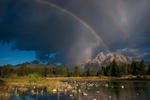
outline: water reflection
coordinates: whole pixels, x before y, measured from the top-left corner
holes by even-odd
[[[47,87],[34,87],[30,88],[24,87],[7,87],[7,89],[5,89],[6,94],[0,99],[3,100],[150,100],[150,82],[148,81],[63,81],[66,82],[68,85],[69,83],[71,87],[67,87],[66,89],[60,90],[55,90],[55,93],[53,89],[51,93],[47,89]],[[4,92],[5,91],[0,91],[0,92]]]

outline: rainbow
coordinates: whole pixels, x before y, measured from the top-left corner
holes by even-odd
[[[99,33],[98,34],[92,26],[91,26],[85,21],[78,16],[73,13],[69,10],[58,5],[49,1],[45,0],[37,0],[40,2],[50,5],[50,6],[55,8],[69,15],[75,19],[83,25],[88,29],[89,29],[92,34],[94,34],[94,35],[98,41],[99,39],[103,44],[106,50],[110,53],[111,52],[105,41],[103,40]]]

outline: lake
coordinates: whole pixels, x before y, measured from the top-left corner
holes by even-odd
[[[70,87],[67,88],[62,90],[57,90],[53,89],[53,90],[51,93],[47,91],[46,87],[40,88],[33,87],[33,89],[26,89],[26,88],[19,90],[19,87],[15,87],[13,91],[11,91],[9,98],[3,97],[0,99],[5,100],[150,100],[150,81],[146,81],[128,80],[117,80],[115,81],[62,81],[65,83],[70,84]]]

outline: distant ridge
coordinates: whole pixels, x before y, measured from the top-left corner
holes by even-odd
[[[97,70],[100,66],[106,66],[110,64],[111,62],[115,60],[118,64],[122,64],[126,63],[129,64],[133,61],[141,61],[134,58],[120,54],[121,53],[112,53],[104,54],[103,52],[99,52],[101,53],[98,53],[96,57],[93,59],[92,60],[88,59],[85,61],[78,64],[71,63],[67,63],[67,64],[61,66],[67,67],[69,69],[74,70],[72,69],[76,66],[79,66],[81,70],[83,70],[87,68],[88,67],[90,67]],[[42,66],[53,67],[58,66],[54,63],[41,64],[41,63],[37,61],[35,61],[28,63],[27,61],[27,66],[30,67],[37,67]],[[148,64],[149,66],[150,62],[145,62],[147,66]],[[19,64],[14,67],[18,67],[22,65],[20,64]]]

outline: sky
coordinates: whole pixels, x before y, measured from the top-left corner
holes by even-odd
[[[112,53],[119,53],[139,59],[142,59],[146,61],[150,61],[150,5],[150,0],[0,0],[0,65],[9,64],[18,64],[24,62],[31,62],[35,60],[42,62],[46,62],[63,63],[61,64],[70,63],[79,63],[88,59],[94,58],[99,52]]]
[[[0,43],[0,49],[1,47],[0,52],[0,65],[9,64],[15,65],[18,64],[25,62],[30,62],[34,60],[35,60],[35,52],[33,51],[25,51],[15,50],[17,49],[13,50],[10,48],[15,44],[12,43],[8,44],[4,44]]]

